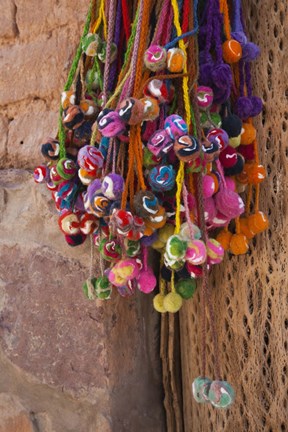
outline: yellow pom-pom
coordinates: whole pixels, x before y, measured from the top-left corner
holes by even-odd
[[[160,229],[158,235],[158,239],[165,244],[166,244],[169,237],[173,235],[175,227],[171,224],[166,224],[165,226]]]
[[[160,251],[165,247],[165,243],[164,243],[160,240],[158,239],[154,241],[151,246],[152,246],[152,248],[158,251]]]
[[[232,235],[230,243],[230,252],[235,255],[239,255],[244,254],[248,251],[249,248],[246,236],[244,234],[240,233],[238,234],[236,234]]]
[[[154,309],[158,312],[163,313],[167,312],[166,308],[164,306],[164,301],[165,297],[164,295],[159,293],[153,299],[153,303]]]
[[[179,311],[182,306],[183,301],[181,296],[178,294],[174,292],[171,292],[165,296],[163,304],[166,311],[173,313],[175,313]]]
[[[229,250],[230,243],[232,235],[233,234],[229,231],[221,230],[216,237],[216,239],[221,245],[225,251]]]

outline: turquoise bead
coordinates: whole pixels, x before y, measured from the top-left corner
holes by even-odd
[[[235,398],[235,394],[234,390],[230,384],[228,382],[224,381],[213,381],[210,387],[208,396],[209,400],[214,407],[219,408],[227,408],[234,402]]]
[[[210,386],[212,382],[209,378],[200,376],[195,379],[192,384],[192,393],[195,400],[199,403],[205,403],[209,402],[208,395],[210,387]]]

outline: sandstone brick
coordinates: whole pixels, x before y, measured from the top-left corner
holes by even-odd
[[[0,38],[12,38],[16,36],[18,32],[15,20],[16,8],[14,2],[11,0],[1,0],[1,19],[0,34]]]

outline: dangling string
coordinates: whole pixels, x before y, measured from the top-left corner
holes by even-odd
[[[108,89],[108,85],[110,73],[111,59],[111,50],[112,46],[113,36],[115,21],[115,12],[116,0],[110,0],[109,3],[109,10],[108,29],[108,33],[106,49],[106,56],[104,74],[103,95],[103,104],[105,105],[107,101]]]
[[[230,24],[229,11],[228,7],[227,0],[220,0],[220,11],[223,15],[224,23],[224,31],[225,35],[228,40],[231,40],[231,28]]]

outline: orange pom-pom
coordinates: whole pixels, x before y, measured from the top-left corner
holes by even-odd
[[[222,46],[223,55],[223,59],[226,63],[230,63],[229,64],[238,62],[241,59],[242,55],[242,49],[241,44],[237,41],[233,39],[224,42]]]
[[[220,231],[216,237],[216,239],[221,245],[225,251],[229,250],[230,245],[230,241],[232,237],[232,233],[229,231],[224,230]]]
[[[240,229],[241,233],[245,235],[248,240],[252,239],[253,238],[255,234],[249,227],[248,223],[248,219],[245,217],[241,218],[240,218],[239,222],[240,226]]]
[[[245,170],[247,173],[248,179],[248,183],[255,185],[256,185],[262,182],[266,177],[266,171],[263,165],[259,165],[255,163],[251,164],[245,164]]]
[[[247,170],[246,169],[247,164],[245,164],[243,169],[241,173],[236,176],[236,178],[237,182],[238,182],[242,185],[247,185],[249,183]]]
[[[230,242],[230,252],[235,255],[239,255],[244,254],[248,251],[249,248],[246,236],[244,234],[240,233],[238,234],[236,234],[232,235]]]
[[[267,217],[263,212],[259,211],[254,214],[250,215],[248,218],[248,226],[250,230],[256,234],[265,231],[269,226],[269,222]]]
[[[181,49],[177,48],[172,48],[168,50],[167,55],[167,68],[170,72],[175,73],[181,73],[184,67],[185,59],[185,55],[183,51]]]
[[[256,137],[256,130],[254,126],[250,123],[244,123],[242,124],[241,141],[241,145],[248,145],[252,144]]]

